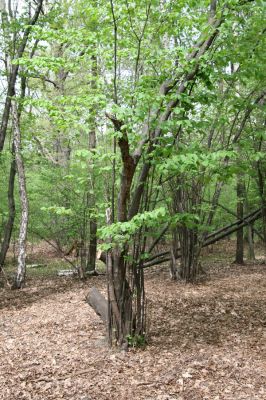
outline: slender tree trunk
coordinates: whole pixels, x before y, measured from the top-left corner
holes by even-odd
[[[248,255],[248,259],[252,261],[255,261],[256,257],[255,259],[254,239],[254,235],[253,226],[252,224],[249,224],[247,228],[247,235],[249,248]]]
[[[262,213],[262,223],[263,231],[264,245],[266,249],[266,202],[265,183],[265,178],[263,173],[262,170],[261,162],[258,162],[257,165],[258,183],[258,187],[261,201]]]
[[[89,196],[89,200],[88,205],[92,212],[91,212],[89,224],[89,244],[87,266],[87,270],[91,273],[96,273],[96,264],[97,242],[97,219],[95,215],[96,202],[95,189],[95,178],[93,161],[92,161],[90,174],[91,178],[91,193],[87,196]],[[89,148],[92,153],[94,153],[96,148],[96,132],[95,128],[96,122],[96,112],[94,111],[91,116],[92,122],[92,127],[89,133]],[[95,56],[92,61],[93,61],[93,67],[92,69],[95,80],[97,76],[97,64]],[[96,82],[92,82],[93,87],[96,86]]]
[[[12,106],[11,106],[13,126],[14,136],[14,147],[16,164],[17,168],[19,187],[19,194],[21,206],[21,215],[19,236],[18,247],[18,259],[17,272],[14,284],[14,288],[21,288],[25,282],[26,272],[26,241],[27,237],[28,215],[28,203],[26,187],[26,179],[25,175],[23,159],[21,153],[21,137],[17,107],[14,101],[12,101]]]
[[[197,232],[194,230],[183,226],[180,230],[179,234],[180,240],[180,252],[181,256],[180,267],[180,272],[181,278],[187,282],[193,282],[198,275],[199,261],[199,253]]]
[[[4,235],[3,240],[1,244],[0,257],[0,270],[1,270],[5,262],[6,256],[10,243],[13,228],[15,216],[15,209],[14,190],[16,170],[16,162],[14,154],[12,153],[13,158],[11,162],[10,173],[9,177],[8,198],[8,205],[9,213],[7,222],[4,229]]]
[[[246,231],[248,247],[248,259],[252,261],[255,261],[255,256],[254,237],[254,228],[253,223],[252,223],[247,226]],[[250,208],[248,198],[248,191],[246,187],[245,188],[245,209],[246,213],[249,213],[250,212]]]
[[[242,175],[238,175],[237,178],[237,189],[236,187],[237,195],[237,215],[238,219],[243,219],[244,215],[244,205],[245,187],[243,177]],[[240,265],[244,264],[244,229],[242,226],[237,232],[236,253],[235,263]]]
[[[90,225],[90,231],[89,246],[88,257],[87,266],[87,270],[91,273],[95,273],[96,271],[96,264],[97,244],[97,221],[95,217],[91,217],[89,225]]]

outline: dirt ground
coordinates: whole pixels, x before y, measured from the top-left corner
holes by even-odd
[[[93,277],[83,284],[71,278],[31,279],[26,288],[18,292],[0,288],[0,400],[57,400],[61,399],[86,400],[132,399],[137,400],[198,400],[202,399],[219,400],[266,400],[266,265],[262,263],[237,266],[213,257],[209,259],[208,272],[202,282],[196,285],[186,285],[169,280],[167,268],[161,267],[147,271],[146,288],[150,311],[149,345],[144,349],[130,349],[127,353],[108,349],[105,344],[103,323],[84,301],[90,287],[95,286],[105,293],[105,276]]]

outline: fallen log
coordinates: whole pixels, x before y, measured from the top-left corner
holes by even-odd
[[[72,276],[77,275],[77,271],[72,269],[67,269],[69,270],[58,270],[57,272],[57,276]]]
[[[97,315],[101,318],[103,322],[107,323],[108,319],[108,305],[107,301],[104,296],[100,293],[96,287],[92,287],[92,288],[89,292],[86,298],[86,302],[91,306]]]

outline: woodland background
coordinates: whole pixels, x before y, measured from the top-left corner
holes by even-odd
[[[16,1],[1,1],[0,82],[1,90],[0,165],[0,262],[3,308],[19,308],[18,299],[28,308],[28,295],[37,290],[36,305],[45,296],[52,302],[54,290],[72,292],[80,300],[89,287],[88,301],[107,324],[108,344],[125,349],[143,347],[148,343],[156,326],[153,312],[162,323],[161,302],[168,308],[185,296],[190,297],[191,315],[179,311],[186,326],[190,326],[190,319],[199,318],[201,328],[209,317],[194,308],[209,294],[218,299],[212,315],[227,313],[229,305],[216,306],[224,301],[234,305],[230,310],[249,324],[255,311],[249,300],[254,296],[254,306],[258,311],[255,325],[260,337],[265,321],[262,303],[265,274],[266,218],[265,43],[265,2],[244,0],[206,1],[139,0]],[[224,280],[235,286],[231,289],[243,304],[243,312],[226,298]],[[179,343],[175,316],[169,312],[168,329]],[[263,386],[258,386],[250,397],[231,397],[263,399]],[[231,322],[224,320],[224,325],[213,328],[221,338]],[[185,381],[195,376],[188,371],[176,392],[180,394]],[[190,336],[185,343],[196,344],[198,335]],[[248,279],[258,287],[248,287]],[[51,311],[49,307],[43,312],[48,316]],[[160,293],[156,306],[155,293]],[[106,300],[98,290],[105,292]]]

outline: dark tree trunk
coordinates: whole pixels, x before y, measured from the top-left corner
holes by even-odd
[[[5,262],[7,252],[10,245],[10,242],[14,223],[15,215],[15,208],[14,189],[16,170],[16,162],[14,156],[14,154],[12,154],[13,158],[11,162],[10,173],[9,177],[8,198],[8,207],[9,211],[8,220],[5,226],[4,231],[4,235],[3,240],[1,244],[0,257],[0,269],[2,268]]]
[[[90,228],[89,247],[88,251],[87,270],[88,272],[92,273],[96,271],[96,267],[97,241],[97,222],[96,218],[92,217],[91,218],[89,224]]]
[[[263,235],[265,249],[266,247],[266,202],[265,183],[265,175],[263,174],[261,162],[259,162],[257,163],[258,183],[258,187],[261,201],[262,217],[262,223],[263,231],[262,233]]]
[[[180,242],[180,252],[181,256],[180,267],[180,274],[181,278],[187,282],[193,282],[198,275],[199,259],[198,240],[197,233],[195,230],[187,228],[188,227],[184,226],[180,230],[179,234]]]
[[[108,257],[107,269],[108,273],[108,297],[110,301],[109,304],[109,341],[111,345],[115,342],[116,345],[123,346],[127,344],[127,336],[132,334],[132,316],[133,312],[132,305],[132,295],[126,275],[127,266],[124,258],[124,254],[118,249],[114,249],[111,256]]]
[[[244,215],[244,205],[245,187],[243,177],[244,176],[238,175],[237,180],[237,186],[236,190],[237,194],[237,215],[238,219],[243,219]],[[236,253],[235,263],[238,264],[244,264],[244,229],[242,226],[237,232]]]
[[[178,239],[178,230],[176,229],[174,229],[172,233],[171,257],[169,266],[170,272],[170,276],[172,280],[176,280],[179,277],[177,263],[178,256],[180,251]]]
[[[91,170],[91,193],[87,196],[90,196],[88,203],[88,205],[92,212],[90,216],[89,227],[89,246],[88,251],[87,270],[91,273],[96,271],[96,264],[97,242],[97,219],[95,215],[96,200],[95,191],[95,181],[94,170],[94,166],[92,163]],[[90,151],[94,152],[96,148],[96,132],[94,127],[89,134],[89,147]],[[95,127],[95,118],[93,118],[93,123]]]
[[[97,219],[95,215],[96,207],[96,197],[95,193],[96,187],[95,182],[94,161],[93,159],[89,166],[90,172],[89,170],[91,184],[90,191],[88,195],[88,206],[91,211],[89,217],[89,243],[88,250],[87,267],[87,271],[91,274],[96,274],[96,265],[97,243]],[[90,119],[89,117],[90,128],[88,140],[88,147],[92,154],[96,153],[95,152],[96,146],[96,121],[97,111],[95,106],[94,108],[90,110]],[[92,63],[92,74],[93,78],[91,81],[91,90],[94,91],[97,89],[97,79],[98,75],[97,64],[97,58],[94,54],[91,59]]]

